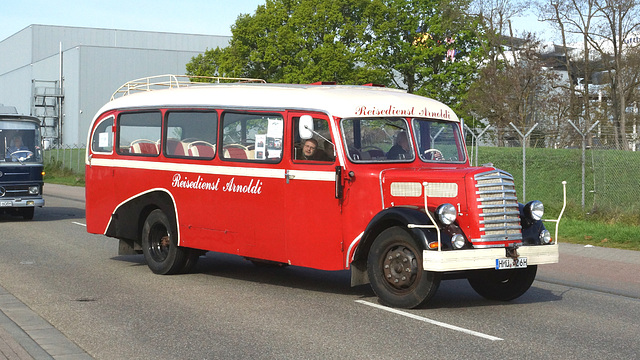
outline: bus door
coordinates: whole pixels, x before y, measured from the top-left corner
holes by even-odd
[[[257,112],[225,111],[221,118],[220,144],[218,154],[222,165],[217,201],[211,203],[218,207],[215,216],[204,214],[208,220],[208,226],[217,229],[225,229],[225,236],[235,248],[235,254],[247,257],[287,263],[283,222],[284,218],[282,196],[284,186],[282,165],[285,119],[281,113]]]
[[[116,174],[117,168],[112,166],[112,162],[116,151],[115,132],[115,122],[116,112],[111,112],[102,116],[102,118],[97,120],[91,130],[90,141],[87,147],[87,161],[85,170],[86,182],[85,194],[87,206],[86,207],[86,213],[87,231],[94,233],[105,233],[113,211],[118,199],[113,196],[115,192]]]
[[[286,252],[292,264],[329,270],[343,269],[342,238],[342,224],[340,200],[336,198],[336,161],[334,141],[327,117],[319,114],[313,114],[313,130],[304,138],[300,137],[299,128],[300,118],[304,113],[289,113],[291,152],[285,174],[285,214]]]

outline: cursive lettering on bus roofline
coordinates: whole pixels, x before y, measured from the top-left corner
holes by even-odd
[[[355,113],[356,116],[396,116],[411,117],[415,116],[424,117],[447,120],[452,120],[452,113],[447,109],[441,109],[431,110],[425,107],[425,108],[417,111],[415,107],[405,108],[397,108],[392,105],[380,107],[372,106],[374,107],[361,106],[357,107]]]

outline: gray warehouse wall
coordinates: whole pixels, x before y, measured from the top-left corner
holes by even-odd
[[[0,41],[0,103],[16,107],[20,113],[31,114],[32,80],[56,81],[59,77],[59,49],[62,42],[63,52],[64,97],[62,139],[64,144],[85,144],[89,123],[101,106],[108,102],[113,92],[126,81],[142,77],[165,74],[184,74],[186,65],[192,57],[208,49],[227,46],[230,37],[222,36],[183,34],[39,25],[31,25],[8,38]]]

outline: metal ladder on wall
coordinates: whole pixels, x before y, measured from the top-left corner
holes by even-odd
[[[47,142],[50,144],[59,144],[61,140],[61,111],[64,95],[59,81],[54,81],[40,80],[32,79],[32,85],[31,108],[31,115],[41,119],[42,135],[46,147]]]

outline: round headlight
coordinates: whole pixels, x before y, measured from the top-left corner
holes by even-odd
[[[549,231],[545,229],[545,230],[542,231],[539,236],[542,244],[550,244],[552,241],[551,235]]]
[[[460,249],[464,247],[465,243],[465,239],[463,235],[461,234],[456,234],[452,236],[451,243],[454,249]]]
[[[450,225],[456,220],[457,214],[455,207],[452,204],[446,203],[439,206],[436,210],[436,215],[438,219],[442,224],[446,225]]]
[[[541,201],[535,200],[530,202],[525,205],[525,215],[531,219],[535,221],[537,221],[541,220],[544,214],[544,206]]]
[[[37,195],[39,192],[39,186],[35,185],[36,186],[30,186],[29,189],[29,194],[32,195]]]

